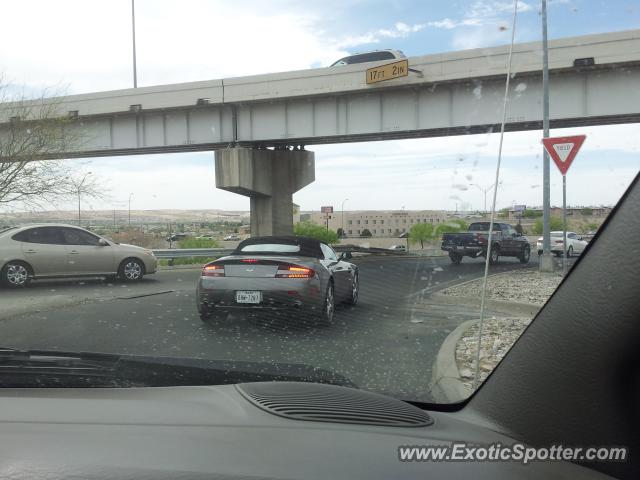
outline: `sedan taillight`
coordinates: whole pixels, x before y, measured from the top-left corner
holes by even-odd
[[[280,265],[276,273],[276,278],[313,278],[315,275],[315,271],[309,268],[299,266],[295,265]]]
[[[224,265],[216,264],[212,264],[210,265],[205,265],[202,271],[202,276],[225,277]]]

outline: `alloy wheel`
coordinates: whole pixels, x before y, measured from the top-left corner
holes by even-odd
[[[124,275],[127,280],[138,280],[142,275],[142,268],[140,264],[135,261],[130,261],[125,264],[123,271]]]
[[[334,304],[333,285],[330,284],[328,288],[327,287],[327,292],[325,298],[325,310],[324,314],[325,320],[327,324],[331,324],[333,320],[334,312]]]
[[[6,280],[10,285],[15,286],[21,286],[25,285],[28,279],[28,270],[23,265],[19,264],[11,264],[7,266],[6,273]]]
[[[359,289],[359,283],[358,274],[355,274],[353,278],[352,285],[352,295],[351,302],[352,304],[356,304],[358,299]]]

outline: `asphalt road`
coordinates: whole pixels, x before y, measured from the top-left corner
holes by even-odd
[[[231,316],[204,324],[195,311],[195,285],[200,269],[161,271],[137,284],[109,284],[100,280],[35,282],[29,287],[19,291],[0,289],[0,335],[2,345],[14,348],[83,351],[274,362],[303,363],[335,371],[347,377],[360,387],[406,399],[429,401],[428,389],[433,361],[446,335],[462,322],[477,317],[478,312],[454,306],[417,311],[414,306],[415,299],[448,285],[483,276],[484,261],[465,258],[461,265],[451,265],[448,258],[371,257],[359,260],[361,290],[359,304],[354,307],[338,307],[333,326],[321,327],[296,317],[264,316],[255,317]],[[503,259],[492,272],[537,266],[532,255],[532,263],[525,267],[513,259]]]

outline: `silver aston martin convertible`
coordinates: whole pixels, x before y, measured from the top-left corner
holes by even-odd
[[[330,246],[311,238],[295,236],[271,236],[252,238],[242,241],[232,254],[204,265],[197,287],[197,306],[201,319],[206,320],[233,311],[298,312],[302,319],[312,317],[322,323],[331,324],[334,316],[335,304],[339,302],[357,304],[359,289],[358,267],[347,261],[352,255],[346,252],[338,256]]]

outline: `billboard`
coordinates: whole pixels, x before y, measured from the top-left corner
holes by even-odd
[[[322,206],[321,209],[321,213],[330,214],[328,213],[333,213],[333,206]]]

